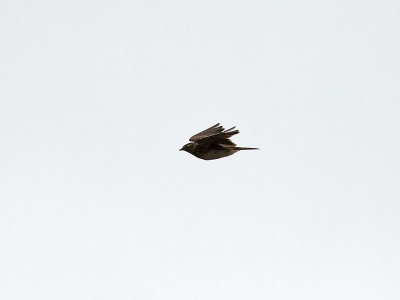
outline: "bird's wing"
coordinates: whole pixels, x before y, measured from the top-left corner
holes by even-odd
[[[221,125],[220,127],[220,123],[217,123],[209,128],[198,133],[193,136],[189,139],[189,141],[193,141],[195,142],[202,139],[206,138],[212,135],[214,135],[223,131],[224,129]]]
[[[228,145],[235,145],[229,138],[234,135],[239,133],[239,130],[233,130],[236,128],[234,127],[226,130],[218,123],[213,126],[191,137],[189,140],[197,143],[202,144],[216,143]]]

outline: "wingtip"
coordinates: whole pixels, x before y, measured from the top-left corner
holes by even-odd
[[[228,129],[223,132],[230,132],[236,128],[236,126],[233,127]],[[239,130],[238,129],[234,130],[238,132],[236,133],[239,133]]]

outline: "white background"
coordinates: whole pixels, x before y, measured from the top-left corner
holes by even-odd
[[[400,299],[400,158],[399,114],[400,110],[400,5],[397,1],[3,1],[0,5],[0,243],[0,299],[139,299],[302,299],[306,300],[337,299]],[[240,146],[260,147],[261,151],[241,152],[221,160],[203,161],[178,150],[195,133],[219,122],[227,128],[236,125],[242,132],[233,139]]]

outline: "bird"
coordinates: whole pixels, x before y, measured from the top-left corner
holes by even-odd
[[[209,128],[202,131],[196,134],[189,139],[190,143],[185,144],[179,151],[185,151],[193,155],[198,158],[205,160],[211,160],[218,159],[229,156],[239,151],[244,150],[259,150],[259,148],[239,147],[234,143],[229,138],[239,133],[239,130],[235,129],[237,127],[233,127],[226,130],[218,123]]]

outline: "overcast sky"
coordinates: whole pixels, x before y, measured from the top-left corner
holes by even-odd
[[[216,299],[333,300],[400,299],[400,134],[400,22],[398,1],[87,1],[2,1],[0,8],[0,298],[21,300],[152,299],[159,300]],[[260,151],[244,151],[220,160],[204,161],[178,150],[193,134],[219,122],[227,128],[237,125],[241,133],[233,138],[239,146],[260,147]]]

